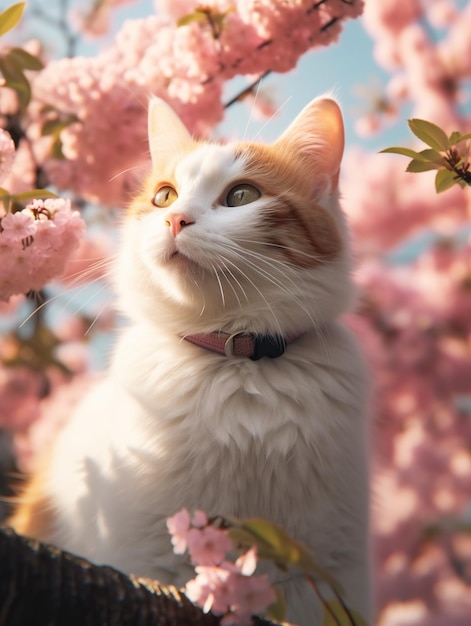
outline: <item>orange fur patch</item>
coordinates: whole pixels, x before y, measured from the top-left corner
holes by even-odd
[[[322,177],[317,181],[315,171],[306,172],[306,166],[296,154],[280,154],[280,150],[271,145],[241,144],[237,156],[244,156],[247,166],[247,179],[261,187],[266,194],[273,197],[273,202],[265,216],[270,224],[269,240],[290,262],[302,267],[313,267],[323,262],[331,260],[341,252],[343,244],[336,222],[329,212],[315,201],[313,191],[317,184],[322,184]]]
[[[137,217],[156,211],[163,211],[153,204],[153,198],[157,190],[162,186],[167,184],[177,188],[176,183],[172,175],[165,179],[157,178],[155,175],[151,174],[145,180],[141,190],[129,205],[128,215],[131,217]]]
[[[29,480],[25,488],[18,497],[19,503],[14,513],[7,521],[7,525],[12,527],[19,534],[41,539],[48,540],[52,532],[55,520],[54,508],[51,499],[46,492],[45,471],[40,471]]]
[[[165,158],[160,159],[154,166],[151,172],[144,180],[140,190],[135,197],[129,204],[128,215],[131,217],[138,217],[154,211],[162,210],[155,206],[152,201],[157,190],[162,186],[166,184],[173,186],[178,191],[179,187],[175,179],[175,169],[179,161],[187,155],[201,146],[204,143],[196,140],[187,146],[187,150],[173,155],[169,155]]]

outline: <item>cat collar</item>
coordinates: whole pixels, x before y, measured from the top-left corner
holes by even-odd
[[[265,335],[241,332],[231,333],[216,332],[202,335],[185,335],[184,339],[194,344],[211,351],[231,357],[245,357],[254,360],[258,360],[263,357],[276,358],[284,354],[287,344],[292,342],[301,336],[302,333],[290,335],[285,338],[279,335]]]

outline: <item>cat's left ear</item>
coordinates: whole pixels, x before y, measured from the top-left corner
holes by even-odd
[[[150,100],[148,112],[148,128],[149,146],[152,162],[154,167],[161,168],[173,157],[189,151],[194,145],[194,140],[180,118],[170,105],[158,97],[154,97]]]
[[[306,169],[306,174],[311,176],[316,188],[316,195],[330,194],[337,188],[341,162],[343,154],[345,141],[344,128],[341,111],[337,103],[332,98],[318,98],[307,105],[278,140],[275,144],[292,152],[294,158],[300,158]]]

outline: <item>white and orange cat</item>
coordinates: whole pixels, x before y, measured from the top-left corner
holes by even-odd
[[[331,98],[320,98],[308,105],[280,138],[270,146],[246,142],[223,145],[194,140],[174,111],[160,99],[150,101],[149,134],[152,169],[124,220],[116,276],[120,305],[132,322],[120,336],[107,378],[86,397],[58,437],[47,462],[32,480],[11,522],[19,532],[39,538],[100,563],[181,586],[194,573],[183,557],[174,555],[164,520],[183,507],[204,509],[209,515],[261,516],[273,521],[311,548],[318,562],[331,571],[344,587],[346,603],[368,619],[370,614],[368,535],[368,458],[365,411],[366,379],[362,359],[352,338],[337,318],[350,306],[353,293],[347,228],[339,205],[337,188],[344,143],[343,123],[338,105]],[[321,610],[313,592],[298,574],[279,574],[288,602],[288,619],[304,626],[320,623]]]

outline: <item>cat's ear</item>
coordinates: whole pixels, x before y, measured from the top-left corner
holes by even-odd
[[[307,171],[311,173],[312,179],[316,187],[316,195],[320,195],[334,191],[338,184],[338,180],[345,141],[343,121],[341,111],[337,103],[332,98],[318,98],[307,105],[278,140],[275,145],[279,146],[292,152],[294,157],[301,160]]]
[[[154,97],[150,100],[148,112],[148,133],[150,154],[154,167],[160,167],[170,160],[172,156],[177,156],[188,151],[194,145],[194,141],[191,135],[176,112],[163,100],[157,97]]]

